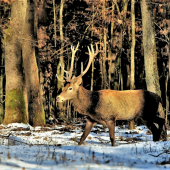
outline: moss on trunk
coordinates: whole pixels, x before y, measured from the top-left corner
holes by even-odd
[[[22,51],[20,39],[21,39],[21,33],[23,25],[25,10],[25,5],[26,4],[21,1],[15,1],[11,3],[11,18],[9,26],[6,33],[6,36],[4,36],[5,52],[5,63],[6,85],[6,93],[5,100],[6,98],[5,109],[5,117],[3,122],[4,124],[15,123],[27,123],[27,112],[26,105],[24,97],[25,96],[25,92],[24,88],[25,88],[24,72],[22,64],[22,54],[21,56]]]
[[[5,118],[3,124],[16,123],[27,123],[26,110],[24,95],[24,94],[23,90],[17,89],[12,89],[14,90],[7,91],[6,96]]]
[[[39,108],[39,112],[34,114],[35,116],[34,115],[33,120],[34,124],[32,125],[37,126],[44,125],[46,123],[45,118],[45,114],[43,106],[43,104],[40,105],[42,106],[40,110]]]

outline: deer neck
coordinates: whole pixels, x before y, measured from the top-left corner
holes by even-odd
[[[77,95],[73,100],[72,98],[72,103],[75,108],[75,110],[82,114],[85,114],[85,116],[90,103],[90,97],[92,94],[92,92],[86,89],[81,85],[79,88],[78,93],[77,91]]]

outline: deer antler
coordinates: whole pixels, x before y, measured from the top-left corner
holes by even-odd
[[[63,68],[60,63],[60,66],[64,71],[65,72],[67,77],[62,76],[66,79],[64,80],[60,79],[56,73],[56,77],[61,81],[64,82],[68,81],[66,82],[70,82],[71,80],[73,69],[74,63],[75,53],[77,52],[79,45],[79,41],[77,45],[75,49],[74,46],[71,45],[72,57],[71,62],[71,66],[69,71],[64,70],[64,66]]]
[[[56,73],[56,76],[60,81],[65,83],[66,81],[67,80],[60,79]]]
[[[68,72],[68,80],[71,81],[71,79],[73,71],[74,61],[76,51],[77,52],[79,45],[79,41],[77,45],[75,49],[74,46],[71,45],[72,57],[70,70]]]
[[[99,52],[97,43],[96,46],[96,52],[94,52],[94,48],[93,47],[91,43],[91,51],[88,45],[89,59],[89,60],[88,64],[86,68],[78,77],[82,77],[88,70],[94,58],[98,53]]]
[[[67,80],[61,79],[56,73],[56,77],[62,82],[65,82]],[[65,71],[67,75],[67,71],[65,70],[64,69],[60,63],[60,67],[64,70],[64,73]],[[63,78],[65,78],[64,75]]]
[[[65,77],[65,80],[60,79],[56,73],[56,75],[59,80],[63,82],[68,81],[66,82],[70,82],[76,77],[72,78],[72,77],[74,62],[75,54],[77,51],[79,46],[79,42],[76,47],[75,49],[72,45],[71,48],[72,54],[71,65],[71,66],[69,71],[65,71],[63,67],[62,68],[67,75],[67,77]],[[91,50],[89,46],[88,47],[89,56],[89,60],[88,64],[86,68],[78,77],[82,77],[88,70],[94,58],[98,53],[99,52],[97,43],[96,46],[96,52],[94,52],[94,48],[93,47],[91,43]]]

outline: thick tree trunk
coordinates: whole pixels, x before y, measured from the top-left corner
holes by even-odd
[[[145,67],[147,90],[157,93],[160,97],[161,95],[159,80],[157,63],[157,56],[155,40],[154,31],[153,18],[151,5],[152,4],[148,2],[148,0],[142,0],[141,3],[142,20],[143,36],[144,57]]]
[[[45,123],[45,117],[43,105],[42,100],[41,91],[39,81],[38,69],[37,64],[35,53],[35,48],[32,43],[33,42],[35,41],[33,36],[37,34],[37,32],[34,32],[34,4],[33,2],[28,0],[27,3],[27,8],[25,20],[22,32],[24,37],[23,39],[22,48],[23,60],[25,75],[26,84],[27,96],[28,104],[29,122],[30,124],[35,126],[40,125],[44,125]]]
[[[143,34],[143,40],[144,54],[144,58],[145,68],[146,78],[147,90],[148,90],[157,94],[161,97],[161,93],[160,88],[158,71],[157,60],[157,56],[154,30],[153,18],[152,9],[152,5],[150,2],[150,0],[142,0],[141,3],[142,22]],[[163,109],[162,104],[159,105],[159,109],[158,111],[161,117],[165,118],[165,115]]]
[[[15,123],[15,122],[20,123],[20,122],[25,123],[27,123],[27,112],[25,100],[24,81],[24,76],[22,64],[21,44],[20,42],[22,25],[24,20],[24,18],[26,11],[25,5],[26,4],[21,1],[15,1],[12,3],[11,10],[11,19],[10,24],[7,30],[5,38],[5,61],[6,83],[6,94],[5,113],[4,124]]]

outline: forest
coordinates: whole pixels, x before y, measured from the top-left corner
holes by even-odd
[[[82,117],[74,108],[69,101],[62,103],[57,103],[56,98],[61,93],[64,83],[57,78],[56,74],[61,78],[66,76],[65,70],[70,69],[72,55],[71,46],[76,48],[79,42],[79,47],[75,55],[73,75],[78,76],[86,68],[89,59],[88,48],[91,44],[96,51],[96,43],[99,49],[99,53],[95,57],[88,71],[83,77],[83,87],[89,90],[94,91],[105,89],[119,90],[142,89],[146,89],[157,94],[162,97],[164,111],[167,122],[169,122],[170,84],[170,1],[168,0],[35,0],[1,0],[0,3],[0,123],[6,125],[12,123],[28,123],[33,126],[44,125],[52,119],[54,123],[60,121],[72,122]]]

